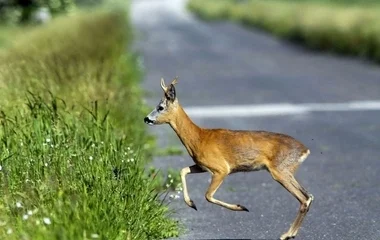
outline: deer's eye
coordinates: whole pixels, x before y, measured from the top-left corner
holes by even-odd
[[[160,106],[158,107],[158,111],[163,111],[164,109],[164,107]]]

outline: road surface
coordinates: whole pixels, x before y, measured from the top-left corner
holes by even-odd
[[[357,239],[380,240],[380,68],[374,64],[361,60],[310,51],[277,39],[258,30],[249,30],[234,24],[225,22],[207,23],[198,20],[185,10],[185,0],[137,0],[132,2],[132,18],[136,31],[136,47],[141,55],[141,62],[146,72],[143,88],[147,91],[147,102],[153,109],[163,95],[158,82],[162,76],[169,82],[174,76],[179,76],[179,82],[176,88],[180,103],[190,112],[194,122],[204,127],[219,127],[237,129],[267,130],[289,134],[305,143],[312,153],[299,169],[296,178],[314,195],[315,200],[301,228],[297,239],[324,240]],[[211,178],[208,173],[188,175],[187,180],[190,195],[198,207],[198,212],[186,206],[182,199],[172,201],[171,208],[177,211],[175,215],[184,227],[184,232],[178,239],[278,239],[294,219],[299,206],[297,200],[271,178],[266,171],[248,173],[240,173],[229,176],[214,196],[220,200],[245,205],[251,212],[234,212],[209,203],[203,198]],[[179,169],[194,164],[189,156],[156,157],[153,165],[163,169],[172,168]],[[158,137],[160,147],[177,146],[181,147],[180,142],[169,126],[155,126],[148,129]]]

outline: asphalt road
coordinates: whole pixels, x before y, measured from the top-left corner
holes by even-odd
[[[132,17],[136,32],[136,47],[141,54],[142,64],[147,69],[143,86],[147,93],[147,102],[154,108],[162,94],[159,84],[161,76],[169,81],[178,74],[177,96],[183,106],[205,106],[280,103],[343,103],[353,101],[380,100],[380,67],[366,61],[310,51],[274,38],[260,31],[246,29],[227,22],[211,23],[201,22],[185,11],[183,0],[135,0],[132,5]],[[296,178],[314,195],[315,199],[296,239],[330,240],[351,239],[380,240],[380,111],[363,111],[324,111],[273,116],[245,117],[193,118],[195,122],[204,127],[219,127],[235,129],[267,130],[289,134],[305,143],[312,153],[299,169]],[[186,206],[182,197],[169,205],[176,211],[175,217],[183,224],[185,231],[178,239],[276,239],[287,230],[298,210],[298,202],[264,171],[249,173],[240,173],[229,176],[214,196],[220,200],[245,205],[251,212],[234,212],[209,203],[203,198],[211,176],[207,173],[188,175],[187,180],[190,195],[198,207],[198,212]],[[194,164],[189,156],[155,157],[154,165],[163,169],[172,168],[179,169]],[[168,126],[154,126],[149,129],[158,136],[160,146],[182,146],[174,133]]]

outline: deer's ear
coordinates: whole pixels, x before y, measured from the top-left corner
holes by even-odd
[[[174,101],[176,97],[176,91],[174,85],[175,84],[170,84],[168,88],[167,86],[167,90],[165,94],[167,99],[171,101],[171,102],[175,102]]]
[[[160,83],[161,87],[165,93],[167,91],[167,87],[166,86],[163,78],[161,78],[161,82]]]

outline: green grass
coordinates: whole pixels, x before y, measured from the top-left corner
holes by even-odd
[[[247,26],[251,26],[260,28],[272,33],[279,37],[303,44],[313,49],[330,51],[358,56],[380,62],[380,13],[380,0],[364,1],[354,0],[350,1],[336,0],[326,1],[328,0],[288,0],[284,1],[272,0],[248,0],[244,1],[226,0],[214,1],[216,0],[190,0],[188,8],[200,17],[207,20],[219,20],[226,19],[240,23]]]
[[[284,0],[282,1],[293,2],[298,2],[302,3],[309,2],[319,3],[328,4],[336,4],[349,5],[347,4],[354,5],[363,5],[372,4],[376,4],[380,3],[380,1],[378,0]],[[268,0],[270,1],[272,0]]]
[[[372,4],[376,4],[380,3],[380,1],[378,0],[282,0],[285,2],[291,2],[308,3],[312,2],[316,3],[331,4],[352,5],[363,5]],[[269,0],[267,1],[271,1],[273,0]]]
[[[0,25],[0,49],[9,46],[12,40],[10,39],[14,38],[13,39],[23,30],[20,28],[16,28],[18,27],[12,26]]]
[[[0,197],[0,239],[156,239],[178,235],[178,224],[169,218],[170,211],[158,199],[159,195],[155,189],[156,180],[145,173],[144,168],[152,153],[152,140],[146,133],[142,119],[146,112],[141,101],[141,91],[138,85],[141,76],[136,57],[130,50],[132,33],[124,11],[106,11],[80,12],[68,17],[61,17],[42,27],[24,30],[20,39],[7,38],[7,43],[0,53]]]

